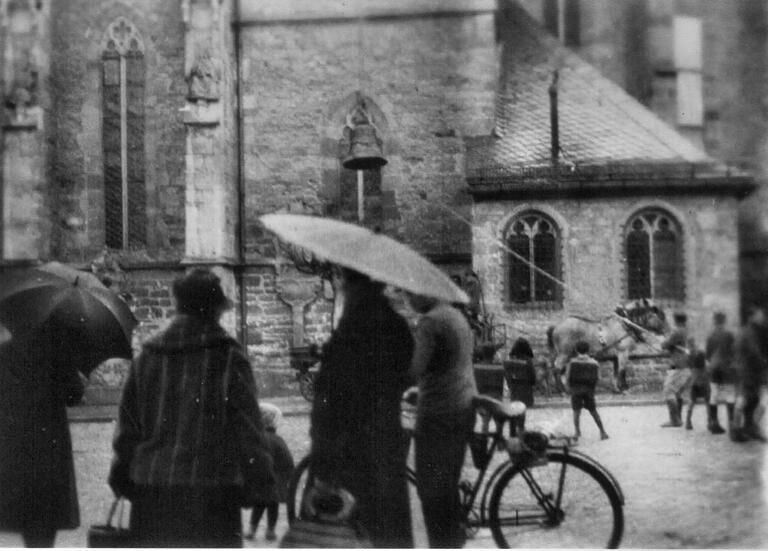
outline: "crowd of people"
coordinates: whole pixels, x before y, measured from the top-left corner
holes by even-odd
[[[332,335],[324,346],[310,419],[311,452],[310,481],[305,512],[336,507],[363,529],[373,547],[413,547],[408,490],[404,469],[410,438],[401,425],[401,402],[404,392],[415,384],[419,389],[414,436],[418,492],[423,504],[426,529],[431,547],[462,547],[465,538],[457,489],[467,442],[475,421],[471,401],[477,392],[472,367],[473,338],[467,319],[448,303],[411,293],[407,298],[421,319],[414,331],[383,294],[385,285],[353,270],[337,267],[332,271],[337,307]],[[207,269],[194,269],[172,283],[176,314],[167,327],[146,341],[132,363],[122,392],[113,442],[114,454],[107,481],[117,498],[131,501],[129,527],[133,545],[143,547],[242,547],[241,509],[253,508],[244,537],[253,538],[264,512],[268,513],[265,539],[274,541],[279,504],[285,501],[294,458],[276,430],[281,413],[269,404],[259,403],[251,365],[242,347],[219,324],[220,317],[231,306],[217,276]],[[56,366],[55,340],[37,336],[34,344],[11,339],[0,348],[3,396],[0,409],[0,485],[0,529],[20,532],[28,547],[53,547],[57,530],[76,528],[80,523],[72,451],[65,406],[76,404],[83,395],[83,378],[74,366]]]
[[[408,387],[419,386],[414,432],[416,484],[430,547],[459,548],[465,543],[458,486],[467,446],[476,421],[472,401],[478,390],[473,367],[473,337],[468,318],[451,304],[425,296],[405,293],[419,321],[412,329],[384,295],[384,285],[355,270],[335,266],[332,277],[337,306],[332,334],[323,347],[310,418],[310,486],[305,493],[305,512],[329,512],[355,522],[375,547],[414,547],[408,490],[404,469],[410,441],[401,424],[401,400]],[[287,499],[287,487],[294,465],[290,450],[277,433],[280,411],[258,400],[252,368],[243,348],[219,325],[220,316],[231,306],[215,273],[197,268],[173,282],[176,314],[166,328],[148,340],[132,363],[122,394],[113,443],[114,455],[108,479],[115,496],[131,501],[130,529],[135,545],[146,547],[242,547],[241,508],[253,508],[244,536],[252,540],[266,511],[265,539],[274,541],[279,505]],[[55,340],[38,337],[35,344],[12,340],[2,345],[2,381],[0,471],[0,528],[20,532],[27,547],[52,547],[57,530],[77,527],[79,518],[71,445],[65,408],[83,397],[83,381],[73,366],[55,366]],[[671,359],[663,389],[672,427],[683,426],[682,409],[686,396],[690,403],[684,426],[692,430],[692,411],[698,399],[706,402],[711,433],[725,433],[718,420],[718,405],[725,402],[730,436],[733,440],[766,439],[759,429],[758,408],[768,372],[768,330],[764,309],[754,307],[738,336],[727,329],[723,313],[714,314],[714,327],[701,351],[688,336],[684,314],[675,314],[675,329],[663,344]],[[571,396],[575,437],[581,436],[581,410],[588,410],[604,439],[608,438],[594,399],[599,370],[586,342],[579,342],[564,372],[564,384]],[[503,370],[511,398],[532,405],[536,377],[531,344],[521,337],[513,345]],[[510,430],[523,430],[524,416]]]
[[[727,328],[727,316],[721,312],[713,313],[713,329],[708,336],[703,350],[688,334],[686,314],[679,312],[674,315],[675,328],[661,345],[670,355],[670,365],[664,380],[663,393],[670,419],[662,427],[684,427],[688,430],[693,430],[692,413],[697,402],[702,401],[707,409],[708,429],[712,434],[728,433],[732,441],[741,442],[756,440],[765,442],[766,438],[760,428],[760,421],[764,412],[760,409],[761,396],[768,382],[768,328],[764,307],[751,306],[746,313],[747,322],[737,334]],[[718,410],[721,404],[726,404],[727,430],[720,424]],[[689,403],[685,420],[681,419],[685,400]]]

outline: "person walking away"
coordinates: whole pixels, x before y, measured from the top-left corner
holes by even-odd
[[[240,508],[262,502],[274,493],[273,463],[261,418],[251,366],[242,348],[219,324],[220,315],[232,305],[222,291],[219,278],[209,270],[195,269],[175,280],[172,287],[177,313],[167,328],[147,341],[133,362],[123,390],[113,444],[114,456],[108,481],[115,494],[131,500],[130,527],[140,547],[242,547]]]
[[[718,404],[724,402],[726,406],[729,431],[732,431],[736,398],[736,384],[738,376],[734,363],[735,347],[735,338],[733,333],[725,328],[727,316],[721,312],[716,312],[713,316],[714,327],[706,341],[705,354],[710,381],[709,420],[709,429],[712,434],[721,434],[725,432],[718,419]]]
[[[740,390],[743,401],[742,427],[735,427],[731,435],[732,439],[736,441],[743,441],[754,439],[765,442],[765,437],[759,429],[755,414],[760,402],[761,389],[766,385],[768,377],[768,355],[766,349],[766,335],[767,329],[765,309],[758,306],[752,306],[748,311],[748,320],[739,335],[736,345],[736,359],[740,382]]]
[[[585,341],[579,341],[575,347],[576,356],[570,360],[566,366],[565,378],[571,397],[571,404],[573,412],[574,432],[576,438],[581,438],[580,422],[581,410],[585,409],[590,413],[600,432],[602,441],[609,438],[596,407],[595,392],[598,379],[599,365],[597,361],[589,355],[589,344]]]
[[[667,405],[670,420],[660,426],[664,427],[678,427],[682,426],[683,393],[690,381],[691,375],[688,363],[688,351],[686,347],[688,342],[687,325],[687,316],[681,312],[676,312],[673,317],[675,326],[669,337],[662,342],[661,347],[670,353],[670,364],[663,385],[663,397]]]
[[[371,538],[374,547],[390,547],[405,548],[413,546],[408,488],[404,470],[410,440],[401,425],[401,397],[409,385],[408,371],[413,350],[413,339],[407,323],[402,316],[396,313],[383,293],[384,285],[356,271],[335,266],[332,276],[336,297],[343,305],[338,317],[338,324],[322,350],[322,363],[315,382],[315,396],[310,417],[311,453],[309,475],[326,487],[343,488],[356,499],[356,518]]]
[[[267,403],[260,403],[260,410],[266,433],[265,437],[270,450],[270,454],[273,458],[274,470],[276,478],[275,495],[265,502],[254,505],[250,516],[249,529],[245,537],[250,540],[254,540],[256,530],[264,512],[267,511],[267,526],[265,534],[266,541],[274,541],[276,537],[275,530],[279,515],[279,503],[287,503],[290,482],[294,467],[294,461],[291,453],[284,439],[277,434],[277,426],[282,416],[282,412],[277,406]]]
[[[536,374],[533,359],[534,355],[529,341],[520,336],[514,343],[510,351],[508,360],[504,362],[505,377],[510,394],[510,401],[519,401],[525,404],[527,409],[534,405],[534,387],[536,383]],[[525,413],[516,420],[515,426],[510,425],[510,436],[519,435],[525,430]]]
[[[78,528],[80,520],[71,438],[65,407],[79,404],[84,392],[84,386],[76,367],[62,362],[60,358],[70,357],[66,342],[57,339],[50,327],[44,327],[33,335],[14,336],[0,346],[0,530],[21,533],[25,547],[53,547],[57,530]]]
[[[462,513],[458,486],[468,441],[474,427],[475,417],[472,401],[477,392],[472,366],[472,354],[473,340],[470,328],[464,316],[448,304],[426,296],[408,294],[410,306],[420,315],[415,331],[415,346],[411,368],[412,379],[418,382],[419,392],[414,433],[417,488],[422,504],[429,545],[434,548],[461,548],[466,537],[462,521]]]
[[[694,339],[689,339],[689,349],[690,352],[689,359],[691,374],[691,379],[690,400],[687,412],[685,426],[686,430],[693,430],[692,418],[693,410],[696,403],[699,399],[703,400],[704,404],[708,405],[710,397],[709,376],[706,370],[706,359],[704,351],[697,349]],[[712,426],[711,415],[708,410],[708,417],[710,417],[708,424]]]

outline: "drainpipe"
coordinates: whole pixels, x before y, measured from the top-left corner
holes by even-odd
[[[246,256],[245,252],[246,234],[245,187],[243,164],[243,135],[242,97],[241,78],[242,73],[241,66],[241,27],[240,23],[241,9],[240,0],[234,0],[234,17],[232,23],[234,40],[235,80],[235,93],[236,97],[235,114],[237,134],[236,139],[237,170],[236,179],[236,193],[238,205],[237,212],[237,263],[235,267],[235,275],[239,298],[238,302],[239,320],[238,339],[243,347],[247,350],[247,297],[245,281]]]
[[[559,141],[558,99],[557,97],[558,93],[558,72],[556,69],[553,73],[553,80],[549,87],[550,107],[551,144],[551,161],[554,166],[558,165],[560,148]]]

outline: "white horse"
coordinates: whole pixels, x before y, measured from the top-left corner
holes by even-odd
[[[645,342],[649,339],[659,340],[658,335],[667,332],[667,325],[663,311],[646,299],[641,299],[619,307],[612,313],[596,320],[576,315],[571,315],[557,325],[550,326],[547,331],[548,343],[553,356],[556,372],[562,374],[569,359],[575,355],[575,346],[580,341],[586,341],[590,347],[590,354],[601,361],[612,361],[614,366],[614,391],[620,392],[628,388],[626,380],[626,369],[629,356],[639,342]]]

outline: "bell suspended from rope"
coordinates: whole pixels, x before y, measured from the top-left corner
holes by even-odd
[[[376,127],[372,123],[363,103],[356,107],[354,114],[348,118],[348,127],[350,128],[349,149],[348,155],[342,160],[342,164],[345,168],[353,170],[363,170],[379,168],[388,162],[383,155],[381,140],[378,135]]]

